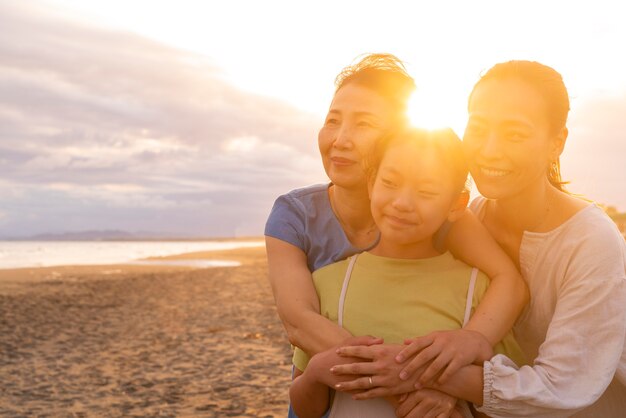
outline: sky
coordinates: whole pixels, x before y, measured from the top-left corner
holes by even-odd
[[[366,52],[392,52],[402,59],[418,85],[414,115],[418,124],[451,126],[461,135],[466,121],[466,97],[481,73],[495,63],[510,59],[532,59],[552,66],[561,72],[571,95],[570,134],[562,159],[563,173],[571,191],[626,212],[626,60],[622,59],[626,28],[613,2],[532,1],[520,2],[484,1],[342,1],[295,2],[291,1],[119,1],[55,0],[19,2],[0,0],[0,201],[0,237],[110,229],[183,236],[262,236],[264,222],[276,196],[294,188],[326,180],[316,146],[317,133],[332,97],[336,73]]]

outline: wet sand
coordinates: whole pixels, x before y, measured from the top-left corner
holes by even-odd
[[[0,270],[0,417],[39,416],[44,417],[286,417],[290,364],[290,349],[275,309],[268,281],[264,248],[249,248],[225,251],[192,254],[171,258],[237,260],[243,263],[240,267],[194,269],[182,267],[147,266],[103,266]]]

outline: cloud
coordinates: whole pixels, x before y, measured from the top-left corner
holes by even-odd
[[[131,230],[152,230],[211,235],[261,234],[264,219],[276,195],[293,187],[323,178],[315,143],[318,119],[278,101],[240,91],[223,81],[217,67],[203,57],[165,46],[130,33],[91,27],[57,17],[40,7],[0,4],[0,25],[3,29],[0,45],[0,210],[3,215],[0,236],[100,228],[123,228]]]
[[[225,82],[223,73],[210,59],[158,43],[132,33],[95,27],[60,16],[59,12],[31,2],[0,2],[0,237],[52,232],[100,229],[119,229],[222,236],[261,234],[264,221],[275,197],[289,189],[325,179],[315,144],[319,119],[277,100],[242,91]],[[626,197],[622,180],[625,176],[626,95],[617,95],[574,101],[570,124],[570,136],[563,158],[564,177],[572,181],[570,189],[626,211]],[[273,66],[252,54],[249,71],[260,65]]]

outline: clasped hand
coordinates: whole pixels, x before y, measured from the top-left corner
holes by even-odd
[[[493,351],[489,343],[483,335],[474,331],[462,329],[458,330],[434,332],[425,336],[406,340],[404,345],[385,344],[340,346],[335,352],[342,357],[357,358],[363,360],[333,366],[330,370],[332,374],[339,376],[352,375],[357,376],[352,380],[340,382],[334,386],[337,391],[360,391],[354,395],[356,399],[368,399],[376,397],[397,395],[425,387],[431,387],[437,383],[442,384],[459,369],[464,366],[484,361],[492,357]]]
[[[365,399],[383,396],[394,406],[397,417],[412,418],[434,417],[441,418],[463,418],[455,408],[456,402],[455,398],[439,391],[428,389],[416,390],[412,381],[398,379],[399,372],[403,366],[395,361],[395,357],[406,347],[402,345],[382,344],[373,345],[356,345],[340,347],[333,351],[321,353],[321,358],[329,359],[336,355],[338,359],[348,360],[330,368],[331,375],[335,376],[333,388],[352,393],[354,399]],[[351,380],[346,379],[352,375],[363,375]],[[404,394],[401,396],[389,396],[395,394]]]

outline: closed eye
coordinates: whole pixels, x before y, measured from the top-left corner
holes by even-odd
[[[471,124],[467,126],[465,133],[466,135],[479,136],[483,136],[486,134],[487,130],[484,126],[476,124]]]
[[[505,136],[509,141],[518,142],[525,140],[528,136],[525,132],[519,131],[509,131],[505,133]]]
[[[385,178],[381,178],[381,182],[384,186],[389,187],[395,187],[396,185],[396,184],[393,180]]]
[[[341,121],[337,118],[327,118],[325,122],[325,125],[328,126],[334,126],[339,124],[340,122]]]
[[[425,197],[435,197],[439,195],[439,193],[435,191],[429,190],[419,190],[418,193],[420,196]]]

